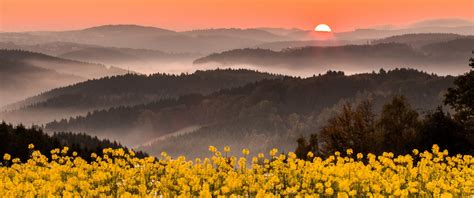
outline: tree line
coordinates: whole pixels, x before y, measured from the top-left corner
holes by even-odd
[[[344,104],[336,115],[329,118],[327,123],[316,133],[307,138],[302,137],[297,140],[298,146],[295,153],[301,158],[308,159],[307,153],[311,151],[318,156],[330,155],[336,151],[344,151],[351,148],[355,152],[379,154],[383,152],[392,152],[396,154],[403,154],[410,153],[413,149],[428,150],[433,144],[437,144],[441,147],[447,149],[452,153],[459,153],[474,154],[474,71],[470,70],[469,72],[456,78],[454,82],[454,86],[448,89],[443,102],[454,110],[453,114],[444,111],[441,105],[434,110],[422,116],[409,104],[404,96],[395,96],[389,103],[385,104],[379,114],[375,114],[370,100],[361,101],[355,106],[349,103]],[[470,58],[470,67],[474,68],[474,59]]]
[[[10,154],[12,158],[18,158],[23,162],[30,158],[31,153],[31,149],[28,148],[30,144],[34,144],[34,150],[39,150],[44,155],[51,157],[50,151],[56,148],[69,147],[69,152],[75,151],[82,158],[88,161],[92,161],[91,154],[94,153],[101,155],[104,148],[121,148],[128,149],[115,141],[111,141],[107,139],[101,139],[84,134],[80,134],[61,132],[50,135],[43,132],[41,128],[34,126],[28,128],[22,125],[13,126],[12,124],[7,124],[5,121],[0,124],[0,153],[2,156],[6,153]],[[144,157],[148,155],[140,151],[135,153],[139,157]]]

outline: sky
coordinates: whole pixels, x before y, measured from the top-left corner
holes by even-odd
[[[244,28],[261,27],[275,27],[311,29],[320,23],[327,23],[335,32],[348,31],[356,28],[385,25],[389,24],[398,26],[421,20],[439,18],[455,18],[474,19],[474,0],[0,0],[0,31],[22,31],[79,29],[107,24],[134,24],[152,26],[182,31],[196,29],[230,27]]]

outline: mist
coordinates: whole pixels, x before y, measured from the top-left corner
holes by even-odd
[[[323,38],[313,31],[281,28],[222,28],[179,31],[135,25],[106,25],[71,31],[20,32],[0,33],[0,119],[15,124],[40,125],[46,133],[64,132],[83,133],[105,139],[114,140],[124,145],[156,155],[165,150],[172,156],[204,157],[209,144],[220,146],[230,145],[238,150],[249,147],[256,152],[264,152],[276,146],[283,152],[294,151],[298,137],[307,136],[319,130],[342,104],[353,103],[368,98],[375,103],[374,108],[380,110],[382,105],[398,94],[405,95],[421,115],[441,104],[443,95],[452,84],[454,77],[470,71],[468,64],[474,42],[472,20],[429,20],[400,27],[391,25],[358,29],[353,31],[331,33],[331,37]]]

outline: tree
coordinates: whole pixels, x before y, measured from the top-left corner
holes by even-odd
[[[405,153],[410,152],[417,138],[417,130],[420,125],[420,121],[418,119],[419,116],[417,112],[411,108],[410,104],[407,101],[404,96],[395,96],[390,103],[384,105],[380,118],[377,124],[377,130],[382,134],[383,138],[383,147],[389,151],[400,153]]]
[[[298,145],[296,151],[295,149],[295,154],[296,154],[298,158],[306,160],[311,160],[316,156],[320,156],[321,154],[319,147],[318,143],[319,145],[317,134],[311,134],[309,142],[308,143],[304,137],[302,137],[298,138],[297,141]],[[308,156],[309,151],[310,152],[312,152],[314,156]]]
[[[372,105],[370,101],[363,101],[354,109],[351,104],[347,103],[343,105],[341,112],[329,119],[327,125],[324,126],[320,132],[322,140],[324,144],[324,153],[329,154],[335,151],[344,151],[350,148],[357,152],[373,152],[376,148],[375,133],[375,115],[372,111]]]
[[[298,158],[306,160],[308,160],[308,156],[307,155],[309,151],[309,146],[305,138],[303,137],[301,137],[297,139],[297,147],[295,151],[295,155],[296,154]]]
[[[465,130],[461,124],[455,120],[448,114],[443,111],[442,107],[438,107],[435,111],[426,115],[422,123],[420,130],[420,137],[418,147],[420,149],[430,149],[433,144],[437,144],[442,148],[448,149],[452,153],[468,153],[470,149],[472,149],[474,145],[470,144],[465,136]]]
[[[462,122],[468,122],[472,124],[474,117],[474,71],[470,70],[469,72],[456,78],[454,82],[455,88],[449,88],[447,93],[445,97],[444,103],[451,106],[457,112],[456,117],[458,119]],[[474,59],[470,57],[470,67],[474,68]]]
[[[444,101],[445,104],[449,105],[456,111],[455,118],[457,120],[461,123],[464,129],[464,135],[463,135],[470,144],[470,145],[474,145],[474,70],[471,69],[469,72],[456,78],[454,82],[455,88],[449,88]],[[471,56],[469,66],[474,69],[474,60]]]

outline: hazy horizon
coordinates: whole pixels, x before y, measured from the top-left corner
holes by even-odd
[[[238,0],[223,1],[207,0],[198,1],[186,0],[171,1],[167,0],[152,1],[148,0],[131,1],[121,0],[102,0],[98,1],[90,0],[72,0],[68,1],[46,0],[41,1],[29,0],[3,0],[0,4],[2,12],[0,16],[0,32],[46,30],[63,30],[80,29],[107,24],[135,24],[166,28],[180,31],[221,27],[236,27],[241,28],[270,27],[297,28],[307,30],[312,29],[319,23],[329,24],[335,32],[350,31],[361,27],[382,26],[401,26],[421,20],[440,18],[454,18],[473,19],[472,11],[473,3],[469,0],[441,1],[411,0],[389,1],[364,0],[355,4],[348,0],[339,0],[332,2],[305,0],[298,0],[290,4],[283,0],[277,0],[269,4],[264,1]]]
[[[0,32],[6,33],[25,32],[50,32],[73,31],[83,30],[96,27],[107,26],[138,26],[156,28],[164,29],[179,32],[184,32],[200,30],[219,29],[244,29],[242,30],[251,29],[278,29],[295,30],[312,31],[318,23],[317,21],[313,26],[289,26],[267,25],[245,26],[235,26],[231,25],[219,26],[198,26],[190,28],[179,28],[169,27],[158,24],[139,23],[121,22],[103,22],[105,23],[88,24],[78,27],[57,28],[51,27],[42,27],[30,29],[6,29],[0,23]],[[347,32],[369,29],[380,30],[391,30],[412,28],[421,23],[441,21],[444,23],[437,25],[434,22],[433,25],[426,24],[419,27],[449,27],[470,26],[474,26],[474,16],[468,17],[442,17],[420,18],[400,23],[391,24],[389,23],[371,24],[355,26],[341,30],[336,28],[331,25],[334,33]],[[454,24],[449,24],[450,21],[455,22]],[[456,24],[460,22],[465,24]]]

